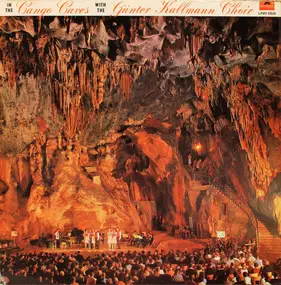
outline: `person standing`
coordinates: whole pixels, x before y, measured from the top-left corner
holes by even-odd
[[[55,246],[56,248],[60,248],[60,233],[58,228],[57,231],[55,233]]]
[[[201,167],[202,161],[200,158],[196,163],[196,171],[199,171]]]
[[[96,231],[96,248],[99,249],[100,247],[100,232],[98,231]]]
[[[92,233],[91,238],[92,249],[95,249],[96,245],[96,234],[95,229]]]
[[[122,233],[120,229],[118,227],[117,230],[117,246],[119,250],[121,247]]]
[[[188,166],[191,167],[192,167],[192,157],[190,152],[188,155]]]
[[[88,249],[90,249],[91,251],[92,245],[91,241],[92,237],[92,229],[89,229],[88,234]]]
[[[86,228],[83,235],[84,236],[84,240],[85,248],[89,247],[88,246],[89,240],[88,229]]]
[[[95,285],[97,280],[98,279],[94,278],[94,271],[92,271],[88,273],[86,281],[86,285]]]
[[[112,248],[112,233],[111,229],[109,229],[107,234],[108,242],[108,247],[110,251]]]
[[[117,243],[117,233],[114,229],[112,232],[112,240],[111,249],[114,250]]]

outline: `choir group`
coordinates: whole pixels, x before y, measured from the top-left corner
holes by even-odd
[[[99,249],[100,247],[100,241],[104,242],[105,237],[100,232],[96,230],[93,230],[90,228],[85,230],[83,234],[85,248],[92,249]],[[120,229],[116,228],[117,229],[108,229],[107,234],[107,240],[108,248],[109,250],[113,250],[117,248],[120,249],[121,241],[122,237],[122,233]],[[61,234],[59,230],[58,229],[55,233],[55,246],[56,248],[60,248],[61,240]]]

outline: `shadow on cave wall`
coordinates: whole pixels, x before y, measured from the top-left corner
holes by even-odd
[[[177,212],[177,206],[171,201],[174,201],[174,180],[177,173],[175,162],[170,163],[166,170],[170,173],[168,177],[163,177],[159,182],[159,178],[157,175],[157,171],[158,165],[156,165],[144,154],[139,146],[134,141],[134,139],[128,136],[122,136],[118,141],[116,152],[117,163],[113,173],[116,178],[122,178],[128,185],[132,202],[143,201],[154,201],[157,208],[157,213],[160,215],[165,217],[170,224],[173,220],[173,214]],[[187,222],[191,212],[191,209],[188,197],[182,197],[184,200],[185,209],[184,218]],[[156,128],[147,128],[151,133],[155,134]],[[158,130],[157,134],[162,138],[162,133]],[[137,190],[132,185],[137,184]],[[136,191],[140,192],[136,194],[133,192]]]

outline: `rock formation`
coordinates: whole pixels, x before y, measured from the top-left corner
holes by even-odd
[[[165,217],[167,225],[185,225],[191,216],[209,235],[214,233],[214,220],[222,220],[221,228],[227,224],[213,208],[208,191],[204,194],[191,191],[196,167],[207,177],[230,187],[245,200],[257,215],[268,218],[271,226],[281,231],[280,200],[280,157],[281,141],[280,62],[281,48],[278,18],[235,18],[119,17],[115,18],[77,17],[3,17],[0,22],[0,196],[1,234],[6,235],[13,229],[17,229],[22,238],[32,238],[56,228],[87,227],[106,228],[114,224],[132,230],[145,229],[151,225],[144,213],[156,211]],[[142,201],[151,201],[142,213],[135,205]],[[230,208],[236,220],[242,217]],[[190,154],[193,167],[187,167]],[[234,231],[239,232],[241,224]],[[154,210],[149,205],[156,205]]]

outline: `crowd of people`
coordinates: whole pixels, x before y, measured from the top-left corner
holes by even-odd
[[[86,284],[130,285],[135,284],[194,284],[198,285],[215,284],[224,284],[228,285],[239,284],[260,284],[265,285],[281,283],[272,265],[254,256],[249,245],[239,249],[231,239],[220,239],[200,250],[186,251],[163,251],[158,250],[152,251],[133,251],[121,252],[110,251],[102,253],[95,252],[91,256],[85,257],[79,251],[74,254],[40,252],[28,253],[19,253],[12,255],[1,255],[1,272],[3,281],[12,284],[69,284],[73,285]]]

